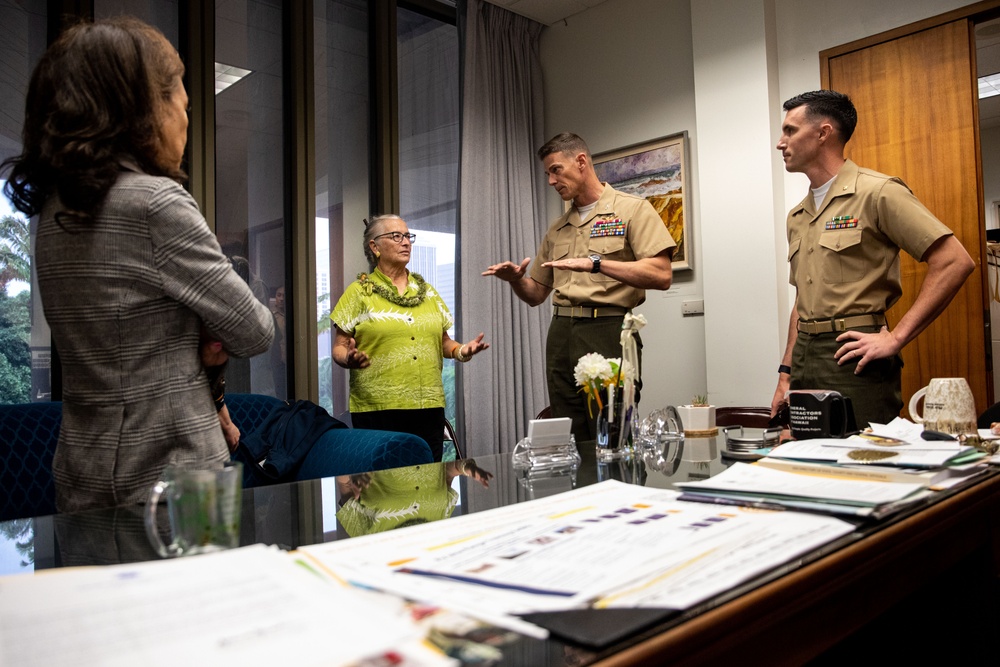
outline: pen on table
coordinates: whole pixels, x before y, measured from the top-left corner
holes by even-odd
[[[934,430],[924,429],[921,433],[921,438],[928,441],[955,441],[958,439],[953,435]]]
[[[677,500],[730,506],[734,506],[765,510],[782,511],[788,509],[780,504],[769,502],[763,499],[744,499],[726,498],[687,493],[682,493]]]

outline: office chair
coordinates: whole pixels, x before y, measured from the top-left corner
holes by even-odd
[[[770,407],[716,407],[716,425],[720,427],[727,426],[742,426],[746,428],[758,428],[765,429],[769,427]]]
[[[450,442],[454,445],[456,459],[460,460],[466,458],[466,454],[464,448],[460,444],[455,431],[452,425],[448,419],[445,419],[444,428],[444,439],[445,443]]]

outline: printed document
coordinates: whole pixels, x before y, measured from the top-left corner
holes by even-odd
[[[714,490],[780,497],[799,497],[864,506],[872,506],[898,501],[923,488],[921,483],[898,483],[812,476],[743,463],[736,463],[721,473],[703,481],[678,483],[679,488],[701,492]]]
[[[294,562],[291,556],[274,548],[253,546],[214,554],[137,564],[78,568],[0,578],[0,664],[23,667],[69,664],[79,667],[210,665],[217,667],[259,665],[350,665],[360,658],[382,655],[394,648],[420,641],[419,629],[406,618],[396,600],[328,583]]]
[[[346,580],[471,614],[485,621],[510,619],[518,613],[586,608],[639,607],[686,609],[852,531],[852,525],[835,518],[787,511],[777,512],[678,501],[675,491],[641,487],[610,480],[550,497],[401,530],[306,547],[300,550]]]

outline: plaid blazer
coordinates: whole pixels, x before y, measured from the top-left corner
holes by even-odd
[[[142,502],[164,468],[170,464],[221,462],[229,457],[200,357],[200,332],[203,323],[233,357],[247,357],[267,351],[274,337],[273,316],[232,268],[192,197],[173,180],[141,174],[125,167],[93,221],[54,218],[62,206],[54,196],[43,209],[37,233],[35,264],[44,312],[62,362],[64,391],[61,429],[53,464],[57,507],[61,512]]]

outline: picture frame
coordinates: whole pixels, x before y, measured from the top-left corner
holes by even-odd
[[[672,270],[691,270],[690,235],[687,177],[687,131],[601,153],[593,156],[594,167],[599,179],[619,191],[643,197],[653,205],[676,244],[672,261]]]

